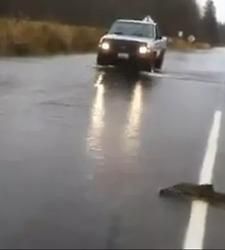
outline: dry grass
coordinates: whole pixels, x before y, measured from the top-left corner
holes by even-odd
[[[44,55],[64,53],[85,52],[92,51],[96,49],[98,41],[105,31],[99,28],[93,28],[81,26],[73,26],[65,25],[55,22],[44,22],[16,19],[0,18],[0,55],[19,55],[23,56],[28,55]],[[202,43],[197,42],[192,44],[182,39],[174,38],[169,44],[170,48],[183,50],[196,49],[210,49],[210,44]]]
[[[191,43],[183,39],[174,38],[174,40],[173,38],[169,45],[170,48],[181,50],[200,49],[209,49],[211,48],[210,44],[201,42],[197,42]]]
[[[79,27],[60,24],[61,23],[45,22],[40,22],[27,20],[5,19],[0,19],[0,55],[29,55],[52,54],[60,53],[83,52],[90,51],[95,49],[99,40],[101,36],[104,32],[104,30],[95,28],[85,27]]]

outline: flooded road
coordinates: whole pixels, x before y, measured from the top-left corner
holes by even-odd
[[[218,150],[213,168],[213,182],[217,190],[225,193],[225,128],[224,115],[225,93],[225,49],[215,49],[190,53],[168,52],[163,73],[132,75],[110,70],[105,71],[95,68],[95,55],[60,56],[49,58],[22,59],[14,58],[0,60],[0,220],[0,248],[109,248],[182,248],[191,214],[191,203],[173,200],[163,200],[158,197],[158,189],[182,182],[198,183],[215,113],[219,110],[222,114],[221,127],[218,137]],[[225,229],[225,211],[209,207],[205,223],[203,244],[205,248],[223,248],[225,243],[223,233]]]

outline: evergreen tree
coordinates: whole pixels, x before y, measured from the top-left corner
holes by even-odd
[[[205,8],[203,20],[203,32],[204,39],[205,41],[209,41],[212,44],[217,44],[219,41],[219,33],[217,20],[216,15],[216,9],[213,1],[211,0],[207,0],[207,2]]]

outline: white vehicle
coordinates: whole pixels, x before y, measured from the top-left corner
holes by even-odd
[[[151,17],[147,17],[143,20],[117,20],[112,26],[108,33],[102,37],[99,43],[98,50],[97,60],[97,64],[101,66],[106,66],[111,65],[116,66],[125,65],[123,64],[135,66],[138,70],[143,71],[159,70],[162,66],[164,60],[164,56],[167,48],[167,39],[161,35],[158,25],[153,21]]]

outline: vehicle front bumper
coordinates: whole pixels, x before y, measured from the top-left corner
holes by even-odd
[[[98,59],[99,57],[103,65],[110,65],[115,66],[126,65],[130,65],[135,66],[139,68],[144,68],[142,67],[150,66],[154,64],[154,53],[152,52],[147,53],[143,55],[135,53],[136,54],[128,53],[129,57],[130,58],[124,59],[126,58],[121,58],[118,56],[120,52],[104,52],[100,50],[98,52]]]

